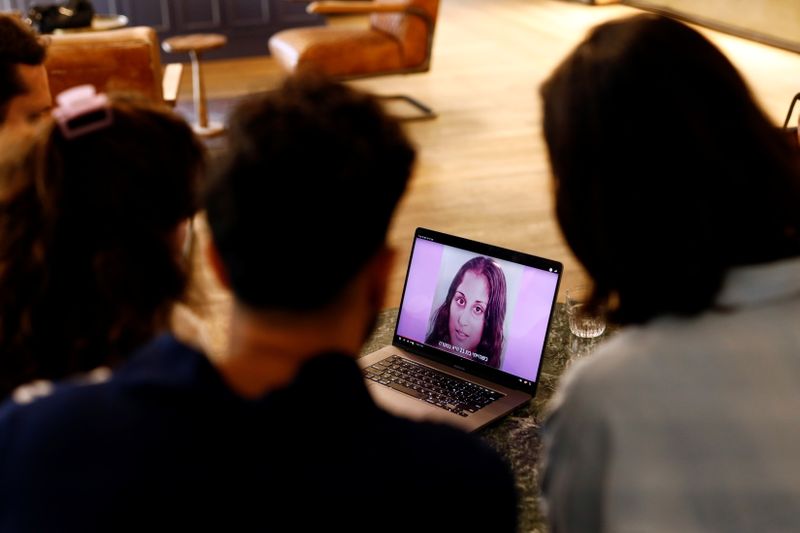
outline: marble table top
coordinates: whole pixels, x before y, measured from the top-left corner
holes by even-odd
[[[575,358],[588,355],[597,344],[613,334],[613,328],[597,339],[580,339],[570,333],[563,304],[558,303],[543,360],[543,366],[535,398],[527,404],[520,407],[504,418],[478,431],[480,435],[507,460],[515,474],[519,497],[519,532],[543,532],[548,531],[544,517],[539,508],[539,482],[538,461],[540,445],[539,429],[545,412],[545,406],[553,393],[560,375]],[[398,311],[396,308],[383,311],[380,316],[375,331],[365,345],[362,354],[367,354],[391,343]]]

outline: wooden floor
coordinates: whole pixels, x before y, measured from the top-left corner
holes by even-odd
[[[355,85],[380,93],[405,92],[423,100],[440,114],[435,121],[407,123],[408,132],[419,148],[418,167],[409,191],[398,210],[388,241],[399,250],[399,260],[393,272],[387,308],[399,305],[411,237],[416,226],[423,226],[556,259],[566,263],[562,288],[583,282],[586,276],[565,245],[554,220],[548,164],[541,133],[538,86],[590,27],[604,20],[639,12],[620,5],[596,7],[554,0],[443,0],[435,36],[432,69],[430,73],[363,80]],[[781,123],[792,96],[800,90],[800,55],[721,34],[705,31],[740,68],[770,116]],[[205,79],[210,98],[226,98],[273,87],[282,76],[270,57],[264,57],[205,63]],[[210,294],[204,309],[217,350],[223,344],[229,296],[213,284],[202,262],[198,261],[200,286]],[[190,99],[191,81],[185,78],[182,98]],[[649,111],[657,122],[660,105],[655,100]]]

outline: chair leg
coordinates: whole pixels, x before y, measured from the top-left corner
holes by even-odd
[[[399,94],[393,95],[378,95],[378,98],[382,100],[401,100],[409,104],[419,110],[422,114],[411,116],[402,116],[396,118],[406,121],[417,120],[428,120],[437,118],[437,114],[429,107],[421,102],[407,95]]]
[[[782,128],[786,128],[790,125],[789,124],[795,104],[799,101],[800,101],[800,93],[799,93],[794,96],[794,97],[790,105],[785,121]]]

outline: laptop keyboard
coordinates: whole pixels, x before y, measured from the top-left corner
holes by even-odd
[[[396,355],[392,355],[364,369],[364,376],[368,379],[385,385],[464,417],[476,412],[504,396],[500,393],[463,379],[438,371]]]

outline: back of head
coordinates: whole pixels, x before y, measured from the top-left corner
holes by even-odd
[[[33,66],[43,64],[46,50],[44,46],[30,28],[23,24],[20,20],[13,16],[0,14],[0,124],[4,121],[9,101],[13,98],[25,92],[26,88],[20,79],[16,69],[19,64]]]
[[[676,21],[653,15],[640,15],[599,25],[556,70],[540,89],[544,100],[544,130],[556,183],[556,213],[567,241],[596,283],[596,304],[610,300],[621,322],[642,322],[662,313],[694,314],[711,306],[726,271],[733,266],[766,262],[800,254],[797,231],[800,226],[800,180],[797,153],[758,107],[739,73],[722,53],[699,33]]]
[[[1,395],[5,389],[34,378],[55,378],[117,362],[164,327],[171,305],[183,295],[187,279],[186,266],[181,261],[175,228],[195,211],[203,150],[184,121],[148,103],[119,100],[112,104],[113,122],[103,129],[69,139],[49,120],[20,148],[20,157],[5,163],[0,174],[0,357]]]
[[[249,100],[237,109],[231,119],[229,135],[230,154],[207,194],[208,216],[215,243],[225,265],[234,294],[239,301],[256,309],[300,311],[320,308],[334,300],[385,241],[388,226],[397,202],[406,188],[415,153],[396,121],[386,117],[375,98],[310,73],[288,79],[278,90]]]

